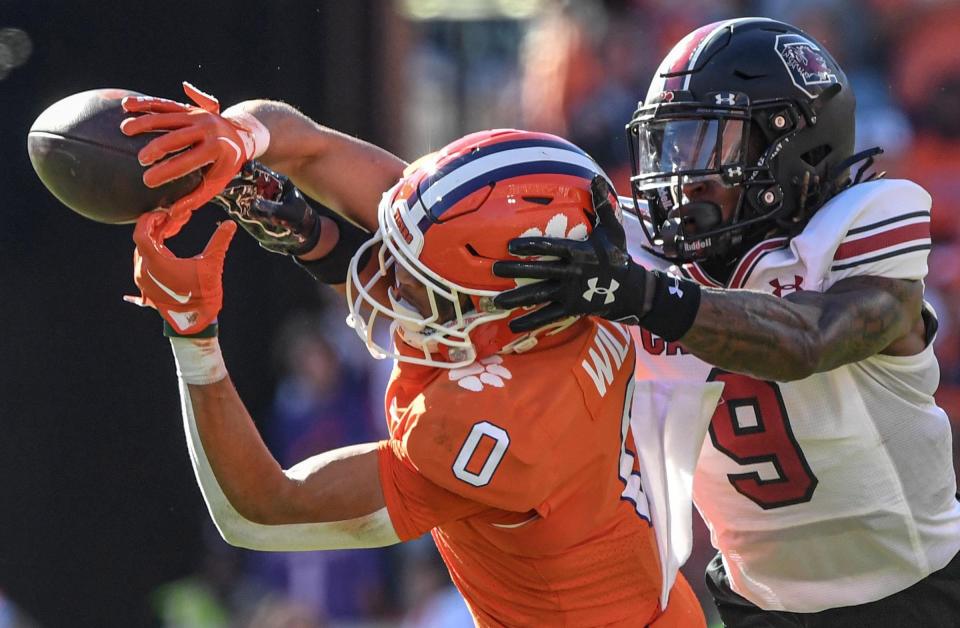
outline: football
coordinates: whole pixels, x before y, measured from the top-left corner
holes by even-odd
[[[71,95],[51,105],[34,122],[28,134],[28,152],[33,167],[48,190],[65,205],[82,216],[102,223],[119,224],[134,222],[143,213],[170,204],[199,185],[202,174],[196,172],[153,189],[146,187],[142,181],[144,167],[139,164],[137,154],[156,134],[149,133],[128,137],[119,130],[122,119],[135,115],[122,111],[121,100],[126,96],[143,95],[126,89],[95,89]]]

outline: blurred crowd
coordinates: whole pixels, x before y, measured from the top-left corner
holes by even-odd
[[[886,151],[876,164],[891,177],[910,178],[933,194],[933,247],[926,293],[941,318],[937,346],[942,372],[940,402],[960,422],[960,192],[960,150],[960,57],[954,42],[960,39],[960,3],[932,0],[810,0],[802,3],[786,1],[677,0],[543,0],[528,20],[494,16],[471,20],[435,18],[407,23],[406,83],[418,86],[401,95],[405,115],[397,130],[404,157],[410,160],[467,132],[486,128],[511,126],[562,134],[591,153],[626,193],[629,170],[624,129],[661,58],[678,39],[701,24],[736,16],[765,15],[800,25],[827,46],[846,71],[858,98],[858,149],[879,145]],[[228,549],[211,528],[208,554],[197,574],[157,590],[154,600],[159,623],[168,626],[363,626],[450,627],[473,625],[429,539],[383,550],[266,554]],[[364,346],[343,323],[344,309],[333,300],[322,312],[301,313],[277,331],[275,366],[280,377],[273,409],[259,424],[273,452],[285,467],[322,450],[385,437],[382,398],[388,365],[370,360]],[[684,571],[712,609],[702,586],[704,565],[714,553],[701,524],[695,553]]]

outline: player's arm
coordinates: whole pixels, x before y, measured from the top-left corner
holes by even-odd
[[[316,455],[284,471],[270,454],[223,367],[216,364],[219,353],[215,338],[203,340],[172,338],[171,343],[177,360],[185,431],[196,477],[211,515],[225,540],[234,545],[260,550],[310,550],[384,546],[399,542],[386,510],[378,473],[378,448],[376,442],[351,446]],[[205,377],[223,378],[209,383],[200,383]]]
[[[176,361],[186,438],[196,477],[214,521],[227,541],[249,548],[278,550],[368,547],[398,542],[385,507],[379,481],[377,444],[358,445],[317,455],[284,472],[262,441],[248,413],[228,377],[216,336],[216,318],[222,303],[222,272],[227,249],[237,226],[228,221],[221,224],[202,253],[189,259],[175,257],[164,245],[166,225],[173,218],[163,210],[142,215],[135,228],[134,279],[142,294],[126,300],[157,310],[163,318]]]
[[[668,341],[677,341],[701,359],[720,368],[778,381],[799,379],[883,352],[902,355],[919,352],[924,346],[921,315],[923,287],[920,281],[861,276],[840,280],[824,293],[799,292],[784,299],[752,291],[711,289],[656,271],[650,272],[630,259],[626,252],[624,231],[610,207],[608,190],[594,188],[594,203],[599,221],[586,242],[540,238],[520,238],[509,243],[510,252],[520,256],[552,256],[554,260],[496,262],[493,272],[504,277],[523,277],[544,280],[508,291],[495,298],[498,306],[508,308],[550,303],[544,307],[510,323],[516,331],[533,329],[565,316],[591,314],[640,325]]]
[[[922,310],[923,287],[921,281],[865,276],[842,279],[823,293],[808,291],[796,292],[782,299],[768,294],[743,290],[702,289],[699,307],[692,327],[678,340],[684,347],[706,362],[727,370],[749,374],[762,379],[785,381],[800,379],[881,353],[909,356],[924,349]]]
[[[412,468],[402,442],[394,440],[345,447],[313,456],[283,471],[264,444],[226,372],[216,339],[170,338],[177,364],[185,432],[196,477],[211,515],[224,539],[233,545],[262,550],[308,550],[377,547],[414,539],[437,526],[488,510],[488,506],[448,490]]]

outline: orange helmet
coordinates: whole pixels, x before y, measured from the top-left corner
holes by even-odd
[[[574,319],[520,335],[509,330],[508,322],[526,312],[522,310],[500,310],[493,303],[494,296],[519,284],[492,274],[493,262],[511,257],[506,246],[513,237],[534,236],[586,239],[593,225],[590,182],[597,175],[606,176],[592,158],[570,142],[549,134],[507,129],[472,133],[410,165],[399,182],[383,195],[378,210],[379,230],[352,258],[347,287],[350,322],[376,358],[393,357],[401,361],[455,369],[496,353],[523,352],[536,344],[538,335],[568,326]],[[400,265],[426,289],[432,313],[424,315],[403,301],[393,289],[393,265]],[[392,350],[379,345],[373,335],[374,322],[381,316],[389,320],[396,345]],[[378,246],[379,268],[372,278],[362,281],[358,266],[366,251]],[[438,304],[447,301],[444,310],[454,312],[451,320],[441,320]],[[380,298],[385,283],[387,302]]]

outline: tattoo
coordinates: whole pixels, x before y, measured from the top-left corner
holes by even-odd
[[[782,299],[763,293],[744,290],[704,289],[695,324],[679,343],[702,360],[721,368],[768,380],[789,381],[858,361],[881,352],[893,343],[911,333],[920,317],[923,291],[922,282],[865,276],[841,280],[825,292],[796,292]]]

